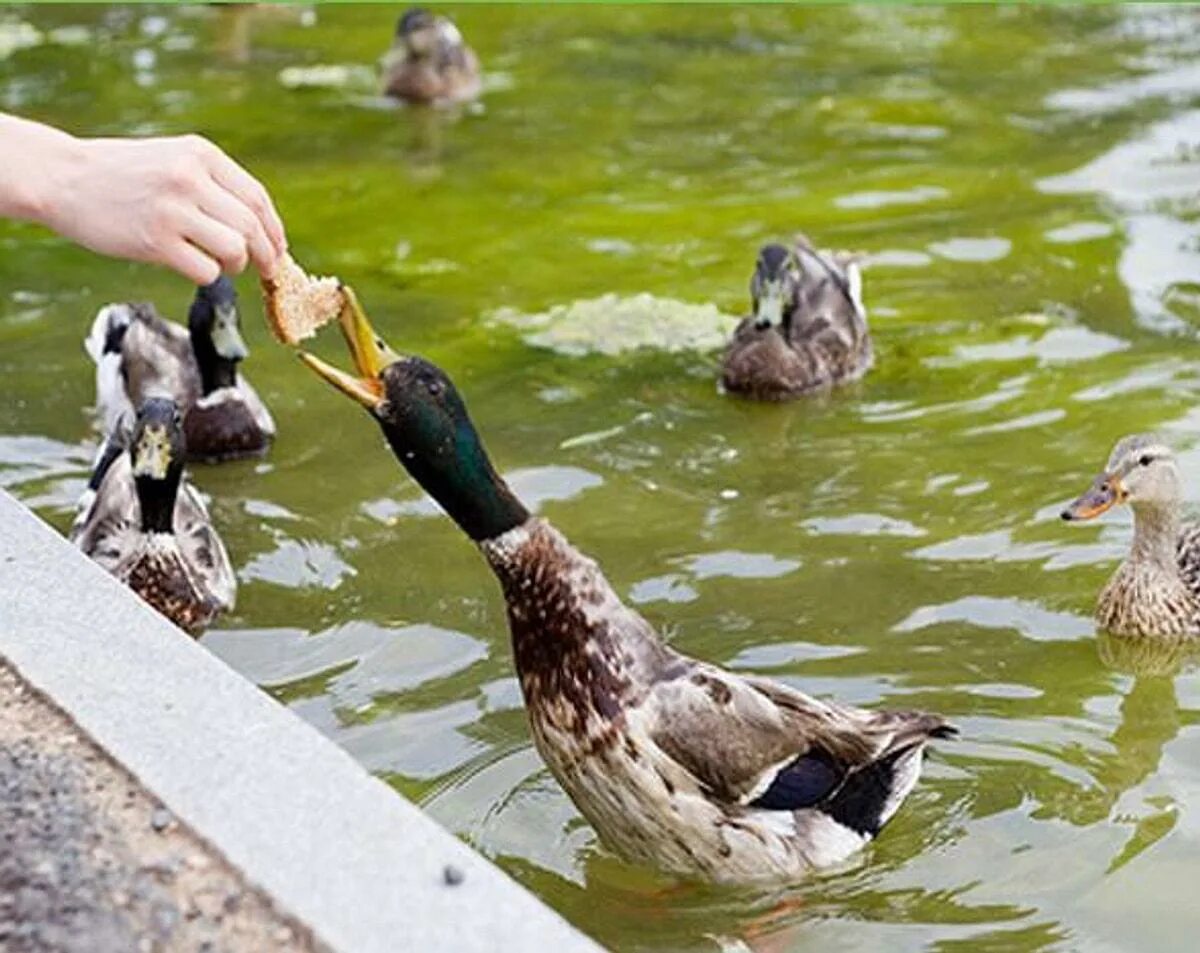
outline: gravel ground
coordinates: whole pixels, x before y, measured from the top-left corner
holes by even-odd
[[[0,950],[10,953],[157,953],[163,951],[226,953],[323,950],[304,927],[274,909],[269,899],[252,886],[78,730],[71,721],[0,661]]]

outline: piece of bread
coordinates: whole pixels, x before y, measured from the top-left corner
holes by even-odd
[[[277,339],[286,344],[294,345],[314,335],[319,328],[337,318],[345,303],[341,282],[333,277],[312,278],[288,255],[284,254],[273,276],[262,278],[266,318]]]

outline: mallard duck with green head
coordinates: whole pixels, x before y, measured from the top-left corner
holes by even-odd
[[[853,254],[820,252],[801,235],[792,247],[770,243],[760,250],[750,284],[752,314],[737,325],[722,360],[722,384],[726,391],[763,400],[784,400],[824,391],[860,378],[873,366],[874,353],[862,299],[862,282],[859,264]]]
[[[168,619],[191,634],[197,634],[235,603],[236,582],[227,552],[213,525],[201,497],[184,476],[185,446],[182,415],[170,398],[150,398],[141,405],[131,433],[126,433],[127,422],[115,428],[102,446],[69,537],[80,549]]]
[[[575,549],[550,523],[531,514],[494,469],[454,384],[442,370],[420,357],[398,357],[376,335],[361,312],[343,312],[343,328],[358,373],[346,374],[310,354],[301,355],[311,369],[374,416],[399,462],[478,546],[504,593],[516,666],[536,746],[551,771],[606,844],[622,857],[686,877],[725,882],[792,879],[845,858],[876,836],[917,782],[926,743],[955,733],[942,717],[915,711],[870,711],[817,699],[765,678],[739,675],[684,655],[665,644],[647,621],[621,601],[596,563]]]
[[[133,419],[134,409],[151,396],[169,396],[183,409],[185,437],[189,455],[196,460],[218,461],[263,455],[277,432],[274,421],[259,396],[238,369],[249,353],[240,332],[240,318],[236,292],[231,280],[222,275],[215,283],[197,288],[189,313],[187,328],[163,319],[150,303],[109,304],[99,311],[84,346],[96,365],[97,405],[106,434],[124,418]]]
[[[413,103],[440,105],[466,102],[477,97],[481,89],[480,67],[476,56],[452,21],[422,8],[412,8],[405,12],[397,24],[392,47],[383,58],[382,66],[384,94]]]
[[[1096,611],[1097,622],[1110,633],[1127,636],[1200,636],[1200,526],[1182,521],[1182,480],[1172,450],[1162,439],[1151,433],[1124,437],[1115,446],[1104,469],[1089,489],[1062,512],[1063,519],[1071,521],[1092,519],[1119,504],[1130,504],[1134,518],[1134,534],[1130,552],[1100,594]]]

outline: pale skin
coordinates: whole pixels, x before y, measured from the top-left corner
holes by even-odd
[[[0,113],[0,216],[38,223],[92,250],[107,255],[166,266],[199,286],[214,282],[221,273],[239,274],[251,263],[261,274],[271,274],[288,245],[282,222],[264,186],[210,141],[195,135],[143,139],[78,138],[43,124]]]

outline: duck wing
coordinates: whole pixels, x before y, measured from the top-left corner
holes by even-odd
[[[875,361],[862,295],[863,283],[857,260],[848,254],[832,254],[818,251],[802,238],[797,240],[797,251],[806,263],[796,305],[787,317],[787,341],[812,369],[806,384],[810,390],[862,377]]]
[[[1200,524],[1188,523],[1182,527],[1177,543],[1176,556],[1182,578],[1185,584],[1197,599],[1200,599]]]
[[[183,558],[183,563],[196,590],[210,595],[221,610],[226,611],[234,607],[236,595],[236,580],[226,548],[213,526],[203,499],[193,485],[185,481],[180,487],[174,514],[175,535]]]
[[[276,425],[269,411],[255,390],[246,379],[244,375],[238,374],[236,387],[239,395],[259,429],[265,436],[273,438],[276,433]]]
[[[70,540],[82,551],[110,572],[115,573],[139,545],[140,509],[128,454],[119,439],[110,438],[100,452],[91,480],[80,501],[78,514],[70,532]]]
[[[149,303],[129,305],[133,314],[122,343],[122,373],[129,399],[135,408],[149,396],[169,396],[183,408],[191,407],[201,395],[201,382],[188,331],[180,325],[164,320]]]
[[[931,738],[951,736],[955,730],[938,716],[915,712],[875,712],[826,703],[783,685],[764,679],[739,677],[715,667],[693,662],[685,675],[657,682],[641,705],[649,733],[659,748],[694,776],[711,798],[733,807],[788,812],[816,807],[852,829],[873,835],[892,814],[915,781],[920,759],[913,758]]]

